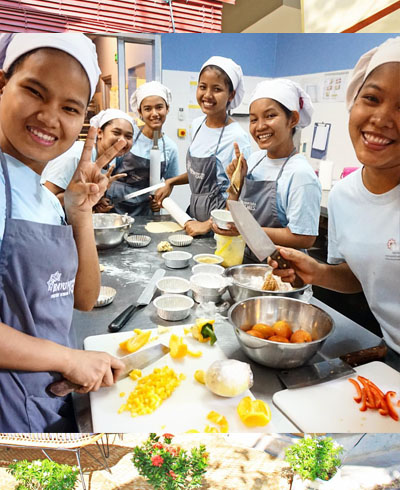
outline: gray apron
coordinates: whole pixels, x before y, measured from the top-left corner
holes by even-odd
[[[113,201],[119,199],[128,194],[145,188],[150,186],[150,159],[135,155],[131,151],[122,158],[121,164],[116,167],[113,173],[127,173],[126,177],[117,180],[113,182],[110,188],[107,192],[107,197]],[[152,213],[150,206],[148,193],[135,198],[115,204],[112,212],[123,214],[127,213],[131,216],[151,215]],[[167,162],[165,141],[162,135],[164,161],[161,162],[161,179],[165,176]],[[140,130],[132,146],[133,147],[143,131]]]
[[[69,347],[73,345],[71,328],[74,299],[73,290],[78,264],[78,257],[71,226],[51,225],[12,218],[12,203],[11,188],[7,165],[3,154],[0,150],[1,165],[5,181],[6,205],[6,214],[4,234],[1,245],[0,264],[0,321],[26,334],[39,338],[43,338]],[[0,432],[75,432],[76,428],[71,395],[61,398],[49,396],[46,392],[46,387],[51,383],[61,378],[60,373],[48,372],[31,372],[0,369]]]
[[[212,210],[225,208],[226,198],[222,195],[223,191],[217,180],[217,160],[216,156],[228,118],[228,116],[220,133],[216,148],[213,155],[206,157],[194,157],[190,155],[190,145],[187,152],[186,159],[186,164],[191,195],[189,212],[190,216],[199,221],[203,222],[209,219]],[[206,119],[205,118],[193,136],[192,144],[194,140]]]
[[[250,210],[257,221],[262,227],[283,228],[278,216],[277,205],[277,189],[278,181],[282,174],[285,166],[289,160],[296,152],[295,148],[286,159],[281,168],[276,179],[272,181],[268,180],[254,180],[247,178],[267,155],[267,153],[260,159],[245,178],[242,190],[240,195],[240,199],[246,207]],[[250,263],[259,262],[255,255],[246,246],[245,253],[245,261]]]

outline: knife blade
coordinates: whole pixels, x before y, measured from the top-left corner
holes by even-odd
[[[128,321],[137,309],[143,306],[147,306],[151,301],[155,291],[157,281],[164,276],[166,271],[162,269],[157,269],[136,302],[129,306],[112,321],[108,326],[108,330],[111,332],[118,332]]]
[[[156,190],[164,186],[165,184],[164,182],[160,182],[160,183],[133,192],[125,195],[121,198],[119,198],[115,200],[113,200],[113,204],[116,204],[139,196]]]
[[[264,261],[268,256],[277,262],[280,269],[286,269],[291,268],[290,262],[281,257],[281,256],[275,245],[259,224],[251,213],[242,202],[230,200],[228,202],[230,211],[232,215],[235,225],[249,247],[256,256],[260,262]],[[295,280],[291,283],[294,288],[299,288],[304,286],[304,282],[300,277],[296,275]]]
[[[119,359],[124,363],[125,368],[119,376],[118,381],[128,377],[130,372],[134,369],[143,369],[165,356],[170,351],[169,347],[162,344],[157,344],[145,349],[125,356]],[[82,387],[65,379],[50,384],[47,388],[48,391],[54,395],[59,396],[64,396]]]
[[[387,346],[383,343],[377,346],[349,353],[334,359],[330,359],[310,365],[279,372],[278,376],[285,386],[290,389],[300,388],[326,382],[343,377],[356,374],[356,372],[353,367],[384,358],[387,352]]]

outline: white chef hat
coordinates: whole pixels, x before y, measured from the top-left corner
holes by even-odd
[[[239,106],[243,99],[245,91],[244,86],[244,79],[243,75],[242,68],[231,59],[229,58],[218,56],[211,56],[202,66],[200,72],[206,67],[212,65],[217,66],[224,71],[231,81],[235,92],[235,96],[228,106],[229,109],[233,109]]]
[[[374,48],[362,55],[353,70],[347,90],[346,97],[346,102],[348,110],[350,111],[353,105],[355,99],[367,77],[374,69],[383,64],[391,62],[400,62],[400,37],[395,37],[387,40],[379,46]]]
[[[90,119],[90,125],[100,129],[103,125],[112,120],[117,119],[124,119],[128,121],[134,129],[134,122],[131,116],[120,110],[116,109],[107,109],[101,111]]]
[[[268,98],[279,102],[289,110],[298,112],[300,117],[297,127],[304,128],[310,124],[312,115],[314,111],[310,96],[297,83],[287,79],[278,79],[266,80],[258,83],[250,98],[250,106],[256,100],[263,98]]]
[[[172,99],[172,94],[170,90],[164,85],[157,81],[152,81],[143,84],[137,88],[130,98],[130,105],[133,112],[137,115],[139,114],[139,110],[142,102],[146,97],[154,96],[158,96],[164,99],[168,107],[170,106]]]
[[[14,61],[15,61],[21,56],[33,50],[40,48],[53,48],[58,49],[67,53],[76,59],[81,65],[88,77],[90,86],[90,98],[92,98],[95,92],[99,77],[101,72],[98,63],[96,49],[94,44],[88,37],[81,33],[50,33],[46,34],[28,33],[16,33],[8,45],[3,66],[4,71],[7,71]]]

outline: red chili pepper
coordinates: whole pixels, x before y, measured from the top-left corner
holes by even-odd
[[[363,388],[361,390],[362,398],[361,404],[362,402],[362,404],[360,408],[358,409],[361,411],[365,411],[367,410],[367,406],[366,401],[367,403],[367,397],[366,390],[367,389]]]
[[[362,398],[362,395],[360,386],[358,382],[354,379],[350,378],[349,380],[355,387],[357,391],[357,395],[352,398],[358,403],[360,403]]]
[[[366,406],[369,408],[376,409],[375,400],[372,394],[370,386],[367,379],[361,376],[356,377],[360,381],[364,388],[366,392]]]
[[[389,415],[396,421],[400,420],[399,419],[399,416],[392,403],[391,398],[392,397],[396,396],[396,392],[392,391],[388,391],[385,395],[385,400],[387,404]]]

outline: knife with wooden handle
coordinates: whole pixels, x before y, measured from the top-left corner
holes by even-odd
[[[356,374],[354,367],[374,361],[380,360],[384,358],[387,352],[386,344],[382,343],[377,346],[345,354],[335,359],[328,359],[324,361],[288,370],[279,371],[278,376],[282,382],[287,388],[292,389],[300,388],[317,384],[333,380],[342,377]]]

